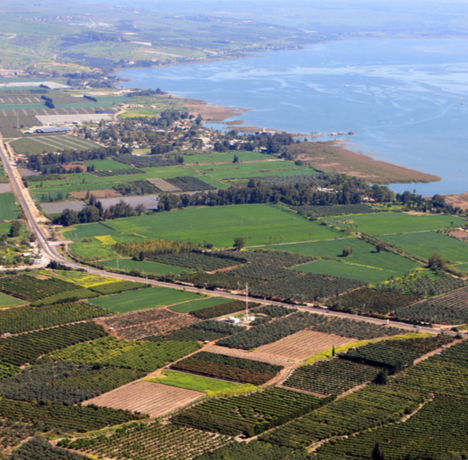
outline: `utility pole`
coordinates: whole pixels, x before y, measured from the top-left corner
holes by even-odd
[[[246,283],[246,320],[248,320],[248,292],[248,283]]]

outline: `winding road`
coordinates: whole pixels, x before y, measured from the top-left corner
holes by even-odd
[[[113,273],[97,269],[74,262],[67,259],[57,251],[55,246],[50,243],[41,222],[43,218],[30,195],[29,190],[24,186],[19,172],[10,160],[3,139],[0,133],[0,156],[14,192],[18,199],[25,214],[30,230],[36,235],[36,239],[47,259],[55,261],[75,269],[83,269],[92,274],[137,282],[143,282],[141,278],[123,274]],[[409,324],[394,322],[363,316],[354,315],[347,313],[327,311],[319,307],[310,307],[294,306],[301,310],[326,315],[339,317],[368,322],[376,324],[392,326],[417,332],[440,333],[440,330],[427,327],[415,327]],[[199,288],[153,280],[147,280],[147,284],[181,290],[244,301],[246,295],[212,291]],[[249,297],[249,302],[279,305],[292,308],[291,304]]]

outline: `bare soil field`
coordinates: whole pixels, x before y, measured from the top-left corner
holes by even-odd
[[[97,198],[108,198],[119,197],[123,196],[120,193],[113,189],[105,189],[103,190],[93,190],[91,193]],[[79,191],[69,192],[70,195],[74,198],[81,200],[81,199],[85,199],[87,194],[88,194],[88,191],[84,190],[85,191]]]
[[[179,188],[161,178],[154,178],[152,179],[147,179],[147,183],[148,182],[164,192],[172,192],[181,191]]]
[[[454,207],[458,207],[465,211],[466,210],[468,209],[468,192],[464,192],[466,193],[459,194],[455,194],[445,195],[445,198],[446,202]]]
[[[454,237],[455,238],[463,240],[467,240],[468,238],[468,232],[466,231],[461,230],[458,230],[450,232],[450,236]]]
[[[325,142],[318,141],[290,145],[287,150],[294,155],[296,159],[301,160],[320,170],[354,176],[361,178],[374,184],[406,183],[411,182],[430,182],[439,181],[440,177],[384,162],[375,160],[369,156],[364,154],[354,152],[343,147],[336,142]]]
[[[120,338],[131,340],[137,340],[146,337],[164,334],[174,330],[189,326],[200,321],[200,320],[192,316],[170,311],[164,308],[158,308],[129,313],[96,321],[103,325],[107,328],[114,328],[114,335]]]
[[[141,380],[84,402],[83,405],[88,405],[93,404],[100,407],[107,407],[115,409],[129,410],[149,415],[151,417],[161,417],[194,401],[203,396],[203,393]]]
[[[300,364],[309,357],[333,347],[338,347],[356,341],[356,339],[351,339],[329,334],[304,330],[296,333],[270,344],[261,346],[252,352],[238,349],[232,349],[215,345],[208,348],[206,351],[270,363],[287,367],[294,365]]]

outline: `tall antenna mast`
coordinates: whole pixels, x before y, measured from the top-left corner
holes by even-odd
[[[246,320],[248,320],[248,292],[248,283],[246,283]]]

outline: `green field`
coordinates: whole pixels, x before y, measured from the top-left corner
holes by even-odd
[[[161,178],[165,179],[183,176],[194,176],[217,188],[226,188],[230,186],[208,176],[202,176],[198,174],[189,167],[179,166],[167,166],[169,167],[148,168],[140,169],[145,172],[142,174],[133,174],[117,176],[99,177],[88,173],[70,174],[63,179],[40,182],[32,182],[28,185],[35,199],[41,200],[42,196],[50,194],[55,197],[60,192],[64,194],[79,191],[97,190],[110,189],[121,184],[136,181],[157,178]],[[88,161],[84,164],[96,164],[96,168],[100,162],[99,166],[102,170],[115,169],[132,169],[132,167],[112,160],[101,160],[97,161]],[[123,167],[114,167],[114,163]]]
[[[99,223],[91,223],[91,224],[72,226],[74,227],[69,227],[65,233],[67,236],[67,238],[71,238],[75,239],[95,237],[97,236],[112,235],[116,231],[106,225]]]
[[[185,301],[200,298],[197,294],[180,290],[176,290],[160,287],[155,287],[151,288],[134,291],[103,297],[89,301],[96,305],[116,313],[125,313],[180,303]]]
[[[166,370],[162,371],[162,377],[156,378],[147,378],[146,380],[171,386],[207,393],[208,392],[217,392],[241,389],[244,385],[234,383],[226,381],[178,372]]]
[[[129,165],[109,159],[103,160],[91,160],[82,162],[87,166],[91,166],[94,165],[96,171],[108,170],[131,169],[135,169],[130,165]]]
[[[109,259],[114,258],[120,256],[117,252],[113,250],[111,246],[103,244],[93,237],[90,241],[77,242],[70,247],[71,252],[75,255],[84,259],[98,260]]]
[[[341,262],[333,261],[323,261],[313,262],[296,267],[297,270],[308,272],[351,278],[373,283],[385,280],[392,276],[398,277],[421,266],[419,263],[385,250],[377,253],[374,246],[362,240],[355,238],[342,239],[315,243],[302,243],[272,247],[272,249],[278,249],[311,256],[339,258]],[[350,247],[354,250],[348,257],[341,257],[344,247]]]
[[[162,238],[174,240],[190,241],[202,243],[206,240],[212,243],[218,248],[232,247],[234,238],[239,237],[244,237],[246,241],[246,246],[265,245],[273,243],[332,239],[340,235],[335,230],[309,221],[295,213],[273,205],[256,204],[252,205],[238,205],[194,208],[121,219],[106,222],[106,227],[100,224],[90,224],[78,225],[71,231],[65,231],[66,238],[72,238],[86,236],[94,236],[94,229],[99,235],[103,235],[104,229],[110,226],[117,232],[138,237],[157,239]],[[113,234],[113,230],[108,230],[107,234]]]
[[[14,298],[2,293],[0,293],[0,308],[15,306],[22,305],[28,303],[24,301],[19,299]]]
[[[218,180],[229,179],[243,179],[253,177],[278,176],[313,175],[316,171],[306,166],[298,166],[292,162],[279,160],[280,161],[266,161],[260,162],[213,165],[202,165],[194,167],[196,171]]]
[[[9,193],[0,193],[0,220],[12,220],[17,218],[19,209],[15,201],[15,197],[13,193],[7,192]]]
[[[193,300],[176,305],[169,308],[170,310],[181,313],[187,313],[209,307],[222,304],[227,303],[231,301],[231,299],[224,298],[220,297],[208,297],[210,298],[205,298],[198,300]]]
[[[119,270],[124,271],[126,266],[126,270],[129,271],[133,269],[139,270],[145,273],[162,274],[179,274],[185,272],[191,273],[194,271],[189,269],[157,263],[145,261],[138,261],[131,259],[119,259]],[[117,259],[104,261],[105,265],[113,269],[117,269]]]
[[[98,149],[99,145],[84,139],[67,135],[62,135],[58,136],[40,136],[32,138],[25,138],[16,140],[10,143],[16,153],[23,154],[46,153],[61,150],[83,150]]]
[[[358,224],[351,229],[361,232],[378,235],[398,234],[412,232],[441,229],[448,227],[453,223],[460,226],[468,223],[467,221],[456,216],[446,215],[432,215],[422,216],[410,215],[402,213],[377,213],[373,214],[354,215],[348,218],[337,219],[337,221],[344,220]]]
[[[235,156],[237,156],[241,162],[251,160],[260,160],[273,159],[277,158],[273,155],[268,155],[257,152],[240,151],[220,152],[214,152],[210,151],[201,153],[199,153],[195,152],[185,153],[183,155],[184,159],[184,163],[188,164],[216,162],[232,162]]]
[[[293,269],[307,273],[311,273],[358,280],[374,284],[384,281],[394,275],[390,270],[379,269],[330,260],[320,260],[313,262],[296,267]]]
[[[405,250],[417,256],[425,259],[429,259],[431,255],[435,253],[439,254],[442,258],[455,263],[468,263],[468,244],[454,238],[434,232],[423,232],[421,233],[415,233],[400,235],[384,236],[383,240],[399,245]]]

